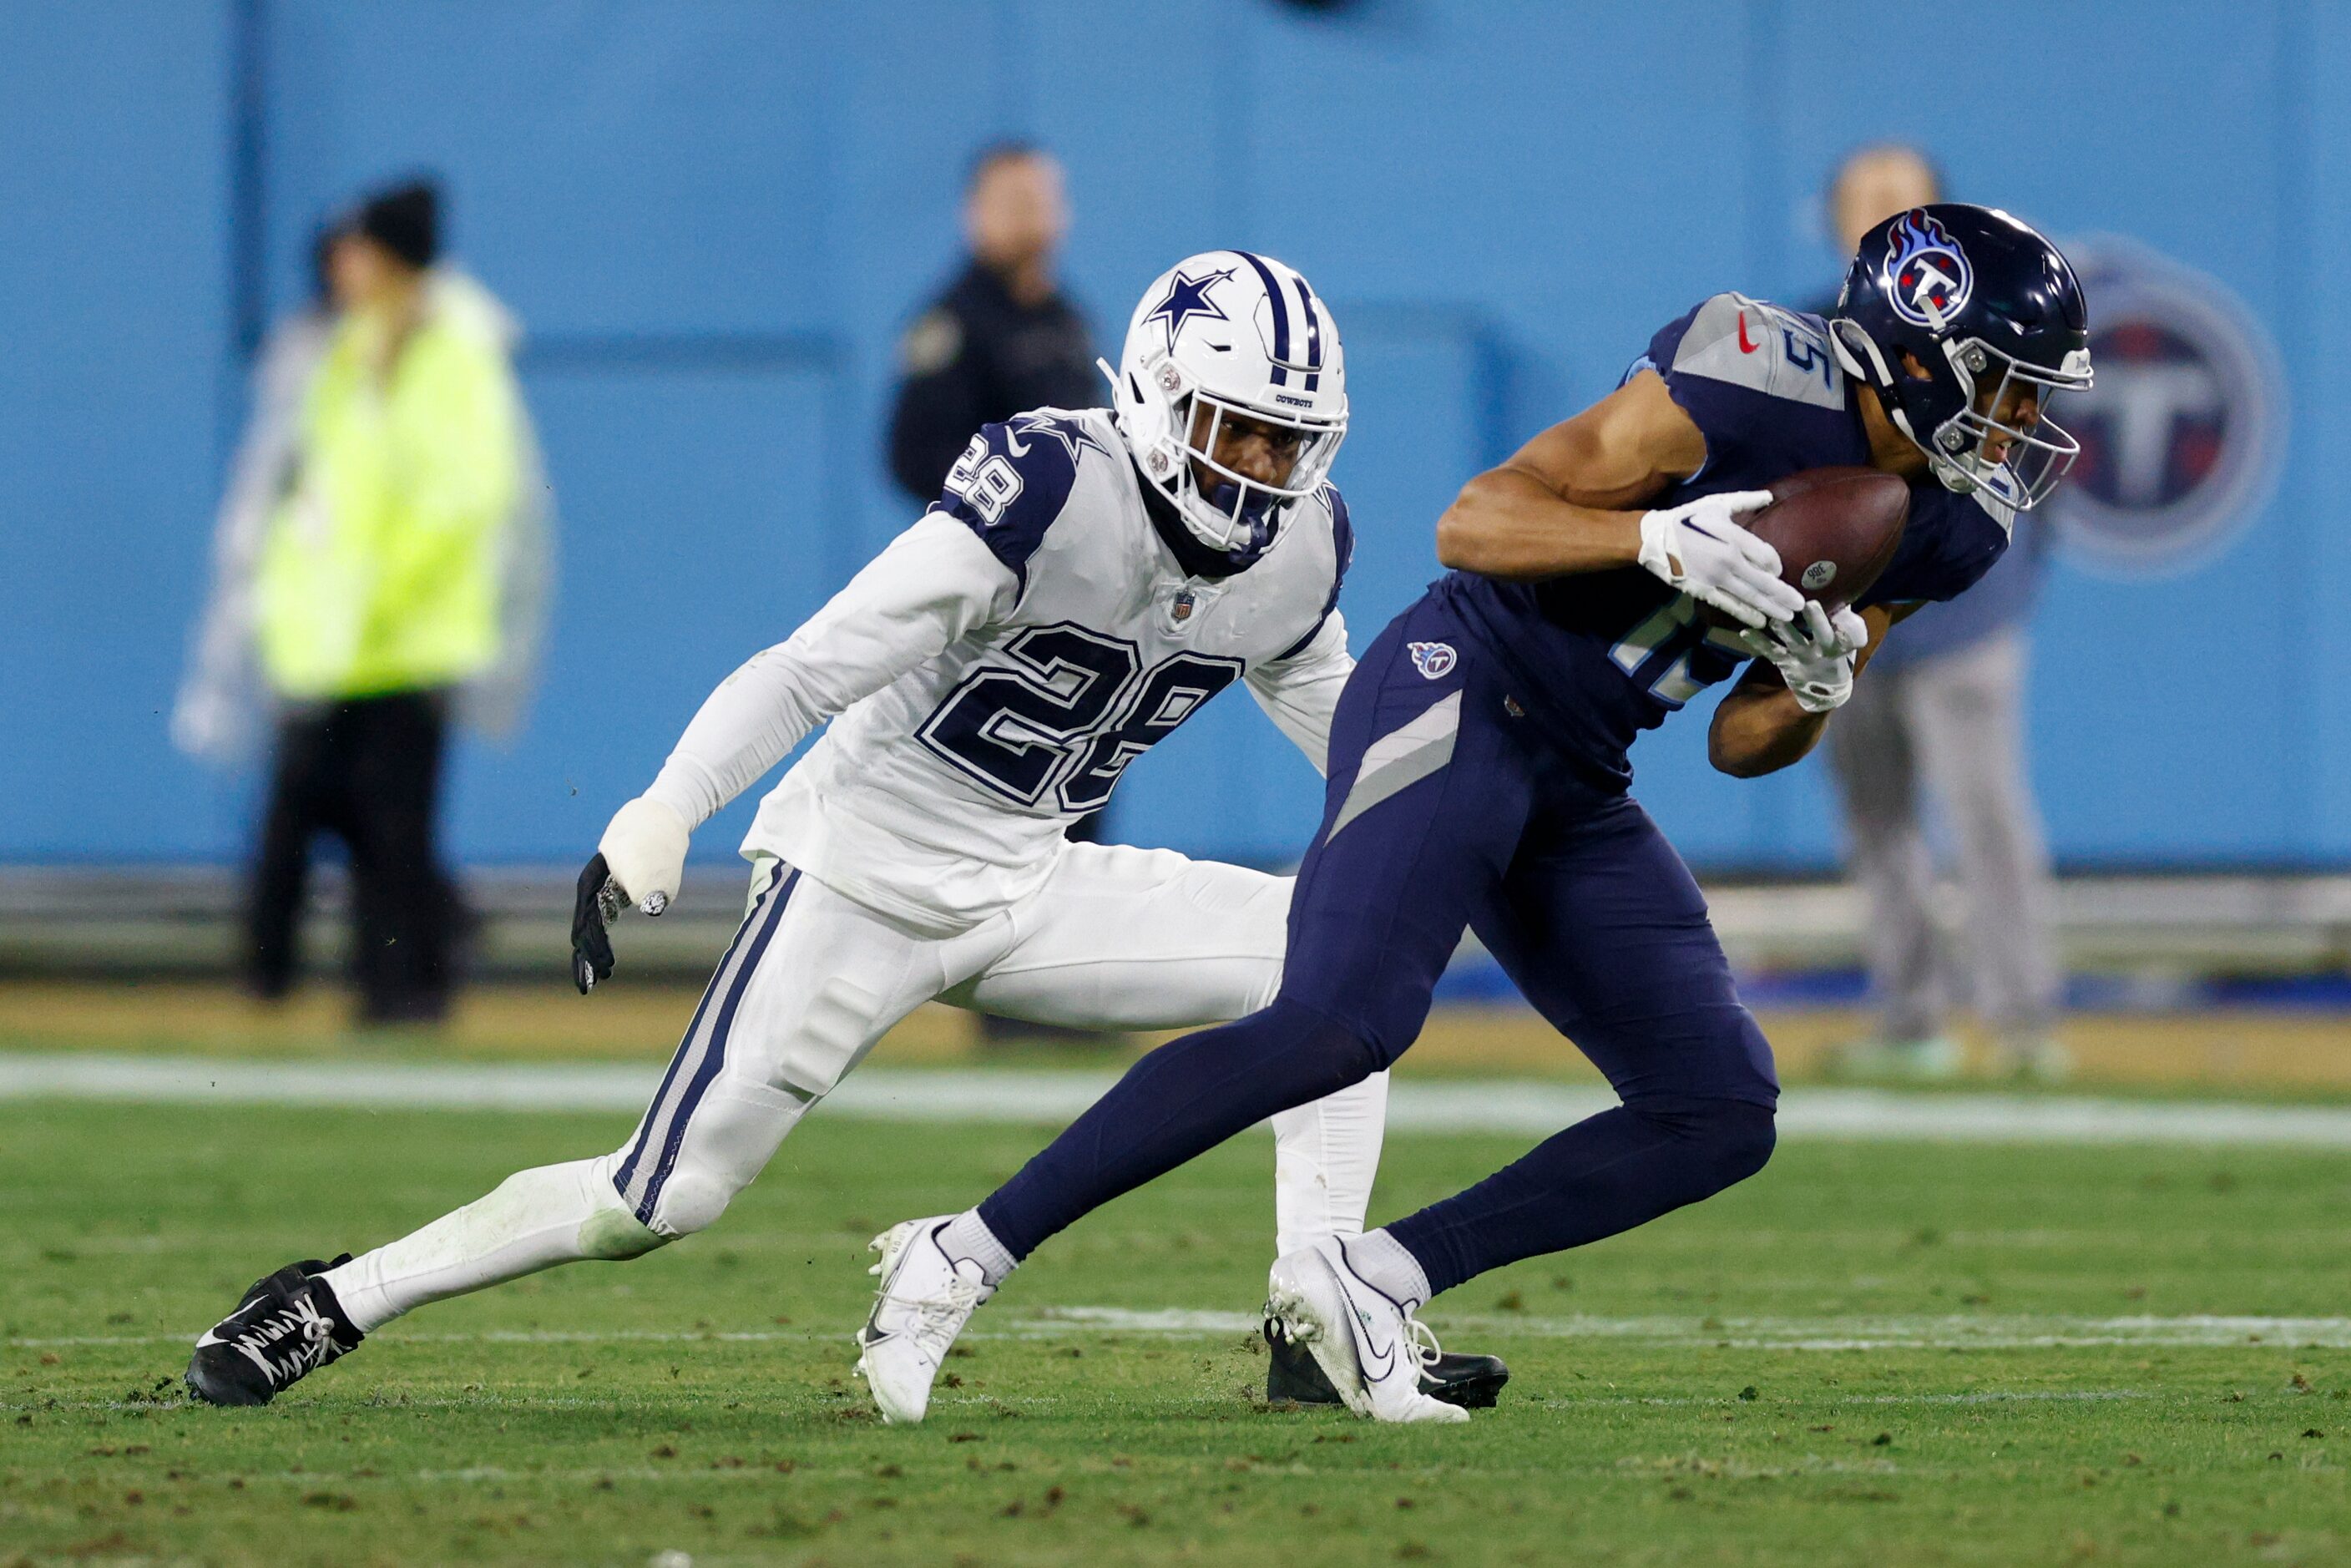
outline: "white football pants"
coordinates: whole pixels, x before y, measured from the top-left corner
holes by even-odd
[[[483,1198],[327,1274],[354,1325],[368,1331],[417,1306],[578,1259],[629,1259],[710,1225],[767,1164],[789,1131],[903,1018],[931,998],[1040,1023],[1115,1030],[1181,1028],[1238,1019],[1269,1003],[1279,986],[1290,880],[1165,851],[1072,842],[1039,892],[963,934],[942,939],[921,936],[772,858],[756,863],[748,914],[712,979],[648,1113],[626,1145],[604,1157],[520,1172]],[[1277,1252],[1287,1253],[1327,1236],[1361,1233],[1384,1131],[1385,1072],[1275,1118]]]

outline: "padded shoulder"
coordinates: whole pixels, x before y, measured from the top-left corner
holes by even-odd
[[[1354,537],[1346,503],[1337,486],[1325,482],[1316,493],[1316,497],[1328,510],[1334,553],[1332,579],[1319,616],[1300,638],[1276,658],[1287,659],[1304,650],[1314,639],[1335,609],[1354,549]]]
[[[1697,376],[1823,409],[1842,411],[1847,402],[1844,376],[1817,319],[1735,293],[1722,293],[1707,299],[1681,323],[1677,340],[1667,345],[1664,332],[1650,359],[1667,376]]]
[[[1085,449],[1108,451],[1081,417],[1048,408],[981,427],[946,478],[942,498],[932,507],[964,522],[1014,574],[1025,592],[1028,563],[1067,506]]]

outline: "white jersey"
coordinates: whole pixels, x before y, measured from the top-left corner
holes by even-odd
[[[1240,679],[1321,770],[1333,710],[1352,664],[1335,601],[1353,542],[1344,503],[1332,486],[1290,507],[1273,546],[1247,570],[1223,578],[1189,576],[1150,512],[1125,445],[1106,412],[1042,410],[983,428],[950,474],[944,499],[894,541],[789,640],[752,658],[706,701],[649,792],[699,825],[829,717],[831,727],[763,801],[743,853],[774,855],[846,896],[927,935],[964,930],[1037,890],[1051,870],[1069,822],[1104,805],[1126,767],[1223,688]]]

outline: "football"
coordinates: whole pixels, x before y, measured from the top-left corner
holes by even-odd
[[[1782,581],[1831,609],[1853,602],[1869,589],[1894,557],[1908,518],[1908,485],[1896,476],[1861,466],[1830,466],[1802,471],[1772,483],[1773,503],[1743,517],[1747,528],[1775,548],[1782,563]]]

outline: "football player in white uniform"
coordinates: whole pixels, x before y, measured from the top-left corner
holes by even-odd
[[[828,730],[764,800],[742,851],[753,862],[749,906],[639,1128],[608,1155],[517,1173],[483,1198],[360,1257],[296,1263],[264,1280],[198,1344],[186,1382],[204,1401],[257,1405],[413,1307],[580,1259],[631,1259],[712,1224],[803,1115],[901,1019],[931,998],[1040,1022],[1113,1030],[1165,1029],[1237,1018],[1265,1004],[1280,981],[1290,881],[1163,851],[1069,842],[1064,826],[1105,803],[1125,767],[1222,689],[1240,681],[1320,770],[1351,660],[1336,601],[1353,545],[1347,508],[1325,476],[1347,427],[1343,360],[1331,312],[1293,268],[1245,252],[1191,256],[1154,283],[1133,316],[1109,411],[1037,410],[976,434],[936,503],[789,640],[755,656],[713,692],[646,792],[616,812],[581,880],[573,941],[581,990],[612,972],[606,922],[631,903],[657,915],[677,893],[690,832],[830,719]],[[1277,1119],[1277,1252],[1361,1231],[1380,1145],[1387,1081],[1383,1074]],[[1488,1357],[1456,1357],[1431,1372],[1432,1392],[1485,1404],[1506,1373]],[[1273,1393],[1336,1399],[1307,1363],[1302,1378]]]

